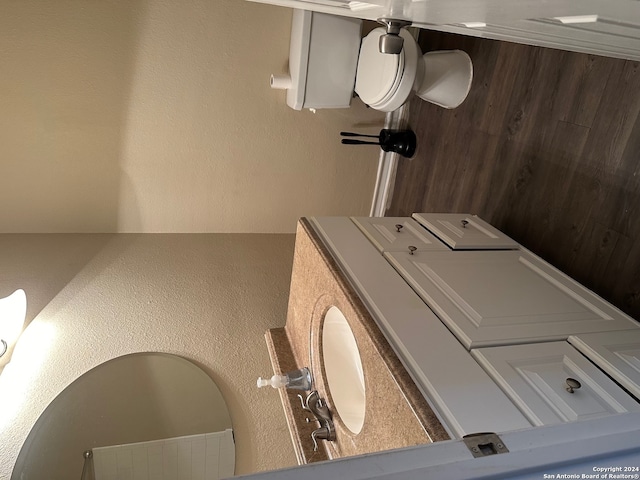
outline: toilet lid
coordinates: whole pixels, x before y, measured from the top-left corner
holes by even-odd
[[[409,32],[403,29],[400,34],[404,39],[403,54],[403,67],[397,86],[382,100],[375,104],[369,104],[371,107],[384,112],[391,112],[402,106],[406,101],[413,88],[415,81],[423,74],[419,71],[422,63],[419,59],[422,55],[418,45]]]
[[[403,80],[404,72],[404,62],[401,62],[396,79],[393,85],[386,95],[384,95],[378,102],[369,104],[367,104],[373,108],[378,108],[379,105],[387,103],[392,97],[396,96],[397,91],[401,81]]]
[[[383,54],[379,52],[379,37],[386,32],[383,28],[375,28],[362,40],[358,63],[355,90],[365,104],[372,105],[379,103],[398,87],[403,74],[404,66],[404,49],[399,55]]]

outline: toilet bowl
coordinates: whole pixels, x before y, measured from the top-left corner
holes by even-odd
[[[399,55],[384,54],[379,52],[379,38],[386,33],[385,28],[375,28],[362,40],[356,72],[355,91],[364,103],[377,110],[391,112],[402,106],[414,91],[422,99],[448,109],[455,108],[461,104],[467,96],[471,86],[473,71],[471,59],[465,52],[458,50],[429,52],[423,55],[415,39],[404,28],[400,33],[404,40],[403,49]]]
[[[455,108],[463,102],[470,89],[472,77],[472,64],[468,54],[458,50],[429,52],[423,55],[416,41],[406,29],[401,29],[399,34],[403,39],[403,46],[399,55],[380,53],[379,38],[388,32],[383,28],[375,28],[362,40],[361,35],[362,21],[358,19],[296,9],[293,13],[288,75],[271,75],[270,82],[271,88],[287,90],[286,99],[288,105],[295,110],[306,108],[312,110],[328,108],[349,108],[354,91],[366,105],[377,110],[390,112],[402,106],[414,92],[422,99],[445,108]]]

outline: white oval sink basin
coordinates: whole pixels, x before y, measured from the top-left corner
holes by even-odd
[[[326,313],[322,330],[322,343],[323,359],[327,382],[336,411],[344,424],[353,434],[358,434],[361,430],[364,423],[365,411],[365,388],[363,371],[359,351],[352,331],[343,313],[333,305]]]

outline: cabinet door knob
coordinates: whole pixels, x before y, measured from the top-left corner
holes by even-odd
[[[399,232],[400,232],[403,227],[403,225],[401,224],[396,224],[395,227],[398,233]]]
[[[581,383],[577,380],[570,377],[566,379],[566,390],[570,393],[574,393],[574,390],[581,388]]]
[[[462,228],[466,228],[466,226],[470,223],[466,220],[461,220],[461,222]]]
[[[414,253],[417,249],[417,247],[413,246],[408,246],[408,249],[410,253],[410,255],[413,255]]]

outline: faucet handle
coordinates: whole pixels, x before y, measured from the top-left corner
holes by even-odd
[[[306,408],[312,411],[313,411],[316,406],[320,404],[321,407],[321,398],[317,390],[314,390],[309,393],[304,401]]]
[[[323,427],[318,429],[317,429],[312,432],[311,435],[314,447],[314,452],[318,450],[318,443],[317,439],[321,439],[326,440],[330,438],[330,432],[328,428],[327,427]]]
[[[321,421],[331,421],[331,413],[326,403],[320,396],[318,392],[314,390],[309,395],[306,400],[306,405],[309,410]]]
[[[319,395],[318,391],[312,390],[305,399],[301,394],[297,395],[301,402],[302,408],[307,411],[317,414],[318,411],[323,411],[324,409],[328,409],[322,398]]]
[[[309,408],[307,403],[308,399],[308,397],[306,402],[305,400],[301,394],[297,394],[297,397],[300,399],[303,410],[308,411],[313,413],[311,409]]]

